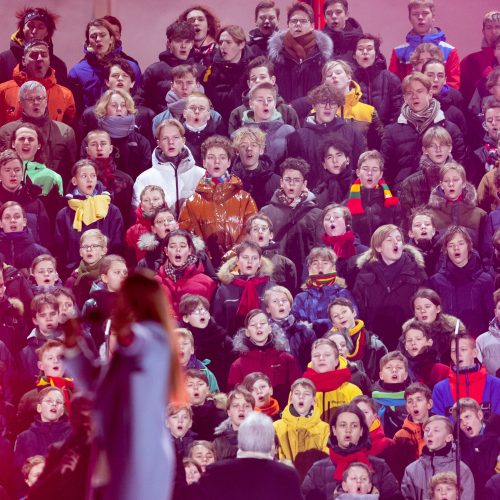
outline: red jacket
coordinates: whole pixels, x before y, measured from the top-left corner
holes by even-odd
[[[188,267],[185,269],[181,278],[175,282],[166,275],[164,266],[160,267],[157,276],[158,281],[162,284],[169,303],[175,316],[179,317],[179,303],[184,294],[190,294],[201,295],[210,301],[216,288],[216,284],[211,278],[204,274],[204,265],[199,261],[198,263]]]
[[[49,118],[55,121],[61,121],[72,127],[75,125],[76,110],[74,98],[72,92],[67,88],[58,84],[53,69],[50,69],[48,76],[42,79],[31,78],[17,65],[13,72],[13,79],[5,82],[0,85],[0,125],[20,119],[21,115],[21,111],[19,99],[19,89],[26,81],[33,80],[42,84],[45,88],[47,92],[47,105]]]
[[[134,249],[137,261],[141,260],[145,255],[145,251],[139,249],[138,244],[139,238],[144,234],[151,231],[152,219],[144,217],[141,205],[140,203],[136,209],[136,223],[127,229],[125,237],[127,245],[133,249]]]
[[[376,419],[370,428],[370,434],[371,446],[369,450],[369,455],[376,456],[380,456],[385,450],[393,445],[393,440],[388,437],[386,437],[383,428],[379,419]]]

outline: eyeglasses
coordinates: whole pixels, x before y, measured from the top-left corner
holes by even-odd
[[[172,224],[176,222],[175,219],[166,219],[160,218],[162,219],[156,219],[154,223],[156,225],[168,224],[168,225]]]
[[[28,102],[31,104],[44,102],[47,98],[46,96],[37,96],[35,97],[23,98],[23,101]]]
[[[302,178],[296,178],[286,177],[282,179],[284,180],[283,181],[288,184],[299,184],[303,182],[305,180]]]
[[[194,113],[198,111],[199,112],[201,113],[207,111],[207,109],[205,106],[201,106],[191,105],[187,107],[187,110]]]
[[[193,310],[191,314],[200,315],[202,315],[208,313],[208,311],[207,309],[203,307],[200,307],[194,310]]]
[[[85,250],[95,250],[99,248],[102,248],[102,245],[95,244],[92,244],[88,245],[84,245],[80,246],[80,249]]]
[[[311,20],[304,18],[294,18],[289,20],[289,24],[294,25],[306,25],[311,22],[309,21]]]
[[[326,107],[333,108],[338,106],[337,103],[329,101],[321,101],[316,104],[317,107],[328,108]]]

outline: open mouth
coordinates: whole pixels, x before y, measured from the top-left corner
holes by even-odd
[[[243,421],[245,418],[245,413],[238,413],[237,418],[239,419],[237,420]]]
[[[43,282],[46,284],[50,284],[51,280],[50,278],[44,278]]]
[[[175,262],[176,262],[180,263],[182,260],[182,256],[180,255],[175,255],[174,258]]]
[[[280,314],[284,314],[286,310],[284,307],[280,307],[278,310],[279,315]]]
[[[201,324],[205,324],[207,321],[208,320],[204,317],[202,315],[199,319],[199,321]]]
[[[418,409],[413,409],[412,412],[414,417],[418,417],[420,413]]]
[[[397,374],[393,374],[392,376],[391,374],[391,379],[395,381],[399,380],[398,379],[398,375]]]
[[[394,246],[393,248],[393,252],[394,254],[398,254],[400,250],[401,249],[397,246]]]
[[[198,392],[194,392],[193,394],[193,398],[198,399],[200,397],[200,393]]]

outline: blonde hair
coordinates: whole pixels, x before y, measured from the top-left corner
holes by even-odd
[[[423,430],[425,430],[428,425],[434,422],[441,422],[445,425],[446,429],[449,434],[453,434],[453,425],[450,420],[446,417],[441,415],[433,415],[426,420],[423,426]]]
[[[107,248],[108,244],[108,240],[107,236],[102,233],[99,229],[89,229],[91,230],[87,230],[81,235],[80,240],[80,245],[82,245],[87,238],[97,238],[102,246]]]
[[[418,82],[422,84],[426,89],[429,93],[431,91],[432,83],[429,77],[422,73],[415,70],[414,72],[406,76],[403,80],[401,85],[403,94],[406,92],[410,85],[414,82]]]
[[[129,114],[136,114],[137,112],[134,102],[130,94],[120,89],[109,89],[100,97],[95,106],[94,113],[97,117],[103,117],[107,115],[106,109],[113,95],[118,95],[124,99],[127,110]]]
[[[466,182],[466,172],[463,166],[458,163],[454,161],[450,161],[441,167],[439,171],[439,177],[440,181],[442,181],[444,177],[445,174],[451,170],[453,170],[457,172],[460,176],[463,182]]]
[[[281,293],[285,295],[290,304],[290,306],[293,302],[293,297],[290,291],[285,287],[278,285],[276,285],[269,288],[265,291],[263,301],[266,306],[269,304],[271,294],[274,293]]]
[[[449,146],[452,146],[452,140],[451,136],[445,128],[438,126],[428,128],[423,135],[422,140],[422,146],[426,148],[431,145],[432,140],[436,140],[441,144]]]
[[[338,65],[342,67],[349,79],[351,79],[353,74],[352,67],[346,61],[340,60],[333,60],[331,61],[327,61],[324,65],[322,69],[322,83],[324,83],[328,72],[333,69],[333,67]]]
[[[443,62],[444,60],[443,54],[438,46],[432,43],[422,43],[417,46],[413,52],[410,57],[410,62],[413,67],[417,65],[420,57],[425,51],[431,55],[430,59],[434,59],[440,61],[438,62]]]
[[[377,150],[369,150],[364,152],[360,155],[358,160],[357,169],[360,169],[363,163],[369,159],[373,159],[377,161],[382,172],[384,171],[384,166],[385,164],[384,159],[381,153]]]
[[[265,146],[266,140],[266,133],[260,129],[256,127],[249,127],[247,126],[238,128],[232,135],[232,143],[233,147],[238,148],[245,139],[249,138],[257,143],[262,150]]]
[[[176,328],[174,331],[178,338],[181,338],[188,339],[193,346],[194,346],[194,337],[191,331],[186,328]]]
[[[155,131],[155,138],[158,140],[160,136],[162,128],[169,126],[172,126],[177,128],[181,136],[184,137],[185,135],[185,129],[183,125],[182,125],[180,121],[174,118],[170,118],[162,121],[160,123],[157,127]]]
[[[382,242],[389,236],[389,234],[395,230],[399,231],[400,234],[404,242],[404,235],[402,229],[397,226],[393,224],[387,224],[378,227],[372,235],[370,243],[370,250],[369,250],[372,254],[372,259],[376,259],[379,252],[375,249],[381,246]]]
[[[329,260],[335,265],[337,260],[337,256],[331,247],[316,247],[312,248],[307,257],[307,265],[310,266],[315,258],[324,258]]]
[[[445,484],[454,486],[457,492],[463,490],[463,488],[459,487],[456,474],[452,472],[441,472],[434,475],[431,479],[429,486],[429,492],[433,497],[436,487],[441,484]]]

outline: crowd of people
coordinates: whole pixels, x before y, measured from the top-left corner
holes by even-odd
[[[381,52],[379,35],[355,20],[346,0],[323,0],[324,28],[315,27],[312,2],[293,2],[284,14],[272,0],[262,0],[255,4],[255,27],[248,34],[239,25],[222,25],[214,11],[198,4],[186,9],[166,27],[166,49],[146,69],[124,50],[120,21],[111,15],[89,21],[84,32],[84,57],[69,70],[51,40],[60,16],[40,6],[20,9],[9,49],[0,54],[0,499],[85,498],[118,499],[281,499],[480,500],[500,495],[500,10],[484,13],[481,50],[462,57],[439,27],[433,0],[412,0],[398,30],[408,29],[405,42],[393,49],[389,62]]]

